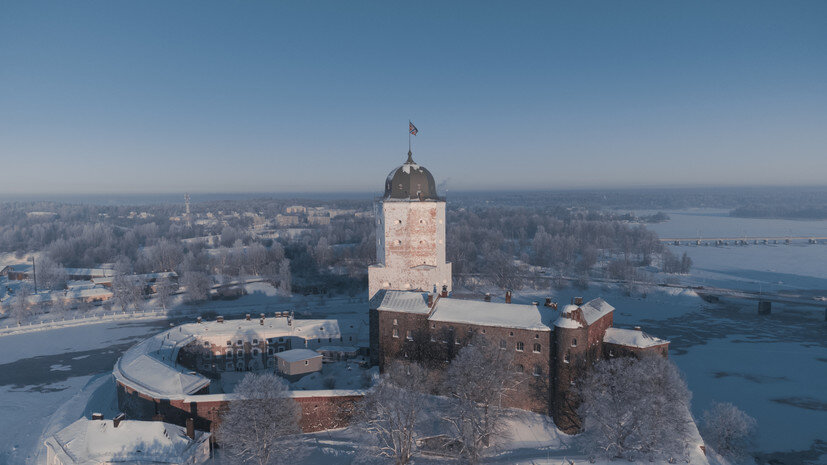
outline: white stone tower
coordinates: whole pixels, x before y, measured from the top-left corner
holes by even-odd
[[[377,224],[377,257],[378,263],[369,267],[369,298],[381,289],[406,290],[419,290],[438,293],[445,285],[450,292],[452,288],[452,266],[446,259],[446,224],[446,201],[437,195],[434,179],[428,170],[414,162],[410,150],[407,161],[401,166],[391,171],[386,180],[384,196],[378,205]]]

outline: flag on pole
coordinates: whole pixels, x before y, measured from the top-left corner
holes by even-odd
[[[417,135],[418,131],[418,130],[409,120],[409,130],[410,134],[415,135],[413,136]]]

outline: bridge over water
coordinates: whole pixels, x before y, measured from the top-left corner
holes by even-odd
[[[661,242],[677,245],[749,245],[787,244],[804,242],[810,244],[814,244],[827,243],[827,237],[807,236],[743,236],[739,237],[721,237],[669,238],[660,238]]]

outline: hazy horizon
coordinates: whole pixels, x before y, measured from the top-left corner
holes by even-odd
[[[5,172],[0,193],[50,195],[170,192],[374,192],[380,190],[387,173],[406,159],[409,118],[421,130],[414,140],[414,158],[451,190],[579,189],[669,187],[822,185],[827,168],[827,27],[827,3],[818,1],[653,2],[504,3],[440,2],[343,4],[338,2],[292,3],[154,2],[135,3],[19,2],[5,4],[0,19],[0,155]]]

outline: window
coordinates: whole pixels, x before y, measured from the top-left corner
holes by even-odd
[[[274,353],[273,348],[271,347],[269,348],[268,349],[268,355],[273,355]]]
[[[332,338],[328,338],[328,342],[332,342]]]
[[[352,336],[349,336],[348,340],[351,341],[352,341]]]
[[[459,338],[456,338],[454,342],[456,346],[457,345],[460,345],[461,342]]]
[[[430,341],[432,342],[436,342],[436,340],[433,334],[430,337]]]
[[[229,339],[226,343],[227,346],[232,346],[232,341],[229,341]]]
[[[278,350],[278,352],[283,352],[285,351],[285,347],[279,347]]]
[[[237,357],[243,357],[244,353],[243,350],[239,349],[236,353]]]
[[[393,319],[393,325],[396,326],[398,325],[398,321],[397,319]]]
[[[542,374],[542,367],[539,365],[535,365],[534,368],[533,372],[533,376],[541,376]]]
[[[304,363],[305,365],[309,365],[309,361],[307,360],[305,360]]]
[[[484,334],[486,334],[486,330],[484,327],[482,330],[483,335]]]
[[[533,346],[533,352],[536,353],[540,353],[541,351],[541,346],[539,343],[535,343]]]
[[[614,355],[613,350],[609,350],[609,357],[614,357]]]
[[[413,339],[411,330],[407,330],[406,333],[406,339],[410,341],[414,340]]]
[[[564,354],[564,363],[570,363],[570,356],[568,352]]]
[[[253,339],[252,344],[254,345],[258,345],[258,339]]]
[[[203,347],[210,347],[210,343],[207,341],[205,341],[203,345],[205,346]]]
[[[517,364],[515,368],[516,372],[519,373],[523,373],[524,371],[524,366],[521,364]]]
[[[577,339],[575,338],[573,338],[571,342],[571,347],[577,347]]]
[[[252,352],[252,354],[254,357],[259,355],[259,350],[257,349],[253,349]]]
[[[535,339],[539,339],[539,334],[535,334]]]
[[[397,328],[395,328],[394,327],[393,332],[392,336],[395,338],[398,338],[399,336],[399,332]]]
[[[436,326],[435,323],[432,323],[431,326],[432,329],[435,329]]]
[[[243,345],[243,341],[241,340],[237,340],[237,345]]]
[[[507,346],[507,342],[505,340],[501,340],[500,343],[500,349],[502,350],[506,350]]]
[[[516,345],[516,351],[523,352],[524,350],[524,343],[522,342],[517,342]]]
[[[512,337],[514,336],[514,334],[512,330],[510,333],[509,331],[509,336]]]

